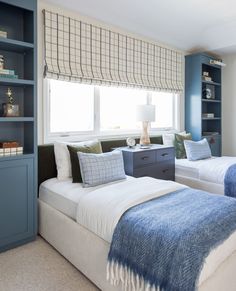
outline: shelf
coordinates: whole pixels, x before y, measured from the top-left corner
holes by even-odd
[[[208,99],[202,98],[202,102],[215,103],[221,103],[221,100],[212,99]]]
[[[220,86],[221,86],[221,84],[216,82],[206,81],[202,80],[202,83],[211,85]]]
[[[0,117],[0,122],[33,122],[34,120],[34,118],[32,117]]]
[[[24,42],[16,40],[0,37],[0,50],[4,50],[16,52],[20,52],[21,53],[34,48],[34,45],[32,43]]]
[[[216,117],[212,118],[202,118],[202,120],[221,120],[221,118],[219,117]]]
[[[32,80],[17,79],[11,78],[4,78],[0,77],[0,85],[11,86],[28,86],[33,85],[36,83]]]

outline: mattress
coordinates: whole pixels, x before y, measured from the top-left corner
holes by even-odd
[[[39,199],[54,208],[66,215],[74,220],[76,220],[77,207],[79,202],[82,197],[90,192],[100,188],[105,187],[102,185],[94,187],[84,188],[83,187],[82,183],[72,183],[72,179],[69,179],[61,181],[56,178],[52,178],[47,180],[40,185],[39,192]],[[105,185],[111,184],[121,183],[125,180],[121,180],[120,181],[112,182]],[[127,179],[135,179],[135,178],[128,176],[127,175]]]
[[[194,179],[200,179],[200,173],[199,171],[202,166],[209,162],[209,160],[215,159],[215,157],[211,157],[213,158],[201,160],[195,161],[190,161],[187,159],[176,159],[175,162],[175,175],[178,176],[182,176]]]

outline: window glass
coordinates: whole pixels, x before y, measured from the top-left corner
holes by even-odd
[[[81,84],[54,80],[50,80],[50,97],[49,101],[50,111],[50,133],[68,132],[89,131],[93,130],[94,126],[94,87],[90,85],[83,85]]]
[[[174,94],[170,93],[156,92],[152,92],[152,104],[155,105],[156,109],[156,121],[151,123],[151,127],[154,128],[173,128],[174,126]]]
[[[145,104],[147,101],[147,92],[143,90],[129,89],[124,88],[108,87],[100,87],[100,128],[102,131],[111,130],[132,130],[140,128],[140,122],[136,122],[136,106],[140,104]]]

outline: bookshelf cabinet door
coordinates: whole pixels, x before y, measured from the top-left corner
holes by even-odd
[[[31,158],[17,160],[1,161],[0,166],[0,251],[10,248],[20,242],[31,238],[34,234],[34,224],[35,222],[33,212],[34,214],[35,201],[33,187],[33,168],[34,160]]]

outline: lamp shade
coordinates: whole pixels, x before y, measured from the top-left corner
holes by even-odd
[[[150,122],[155,121],[155,106],[153,105],[138,105],[136,111],[136,115],[137,121],[146,121]]]

